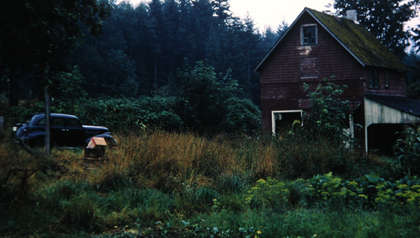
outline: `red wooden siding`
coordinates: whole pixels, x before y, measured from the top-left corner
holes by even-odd
[[[365,67],[358,61],[335,39],[320,25],[306,11],[293,26],[293,27],[266,59],[259,69],[260,74],[261,94],[262,125],[265,132],[271,132],[271,112],[281,110],[296,110],[308,108],[307,92],[303,90],[303,83],[309,84],[310,88],[315,88],[324,78],[330,78],[334,83],[348,86],[341,98],[344,100],[355,101],[362,102],[364,94],[377,94],[401,96],[405,96],[405,74],[397,71],[388,70],[388,75],[389,87],[385,88],[385,71],[381,68],[380,88],[376,89],[369,88],[369,67]],[[318,38],[318,44],[313,46],[301,46],[301,26],[305,24],[317,24]]]

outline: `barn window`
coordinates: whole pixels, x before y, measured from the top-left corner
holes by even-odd
[[[379,88],[380,83],[379,76],[379,70],[376,68],[369,70],[369,88]]]
[[[303,46],[310,45],[315,45],[318,43],[317,34],[317,28],[316,24],[310,24],[308,25],[303,25],[301,28],[301,43]]]

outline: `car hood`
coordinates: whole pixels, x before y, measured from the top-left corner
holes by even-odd
[[[108,132],[109,131],[107,127],[101,126],[84,125],[83,125],[83,127],[85,130],[85,131],[89,132],[96,131],[101,133],[106,132]]]
[[[108,128],[103,126],[99,126],[87,125],[83,125],[82,124],[83,128],[88,129],[104,129],[108,130]]]

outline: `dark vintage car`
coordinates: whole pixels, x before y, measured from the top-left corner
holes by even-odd
[[[112,146],[116,145],[116,141],[111,135],[107,127],[99,126],[94,126],[82,125],[79,119],[74,115],[55,113],[50,113],[50,126],[51,146],[64,146],[73,147],[86,146],[92,137],[101,137],[105,139],[108,145]],[[45,136],[46,118],[44,113],[28,115],[22,122],[15,125],[12,130],[16,132],[16,138],[22,143],[29,146],[43,145],[45,142]]]

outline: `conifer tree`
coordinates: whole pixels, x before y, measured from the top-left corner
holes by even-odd
[[[11,93],[9,101],[11,105],[17,105],[17,98],[15,97],[17,82],[17,78],[16,74],[21,72],[36,75],[41,79],[43,84],[51,84],[52,75],[60,72],[66,70],[65,57],[72,52],[83,36],[86,30],[95,35],[101,34],[102,30],[101,20],[110,14],[111,8],[109,4],[105,2],[94,1],[68,0],[64,1],[58,0],[47,0],[43,1],[37,0],[16,0],[12,1],[0,1],[0,70],[5,69],[10,70],[11,89]]]
[[[398,56],[402,59],[405,55],[404,50],[409,44],[409,39],[411,34],[408,30],[404,29],[404,24],[408,21],[416,16],[417,12],[417,8],[420,0],[411,0],[407,1],[403,0],[386,0],[382,1],[362,0],[335,0],[334,7],[339,15],[346,16],[346,10],[357,10],[358,21],[376,36],[381,42]]]

